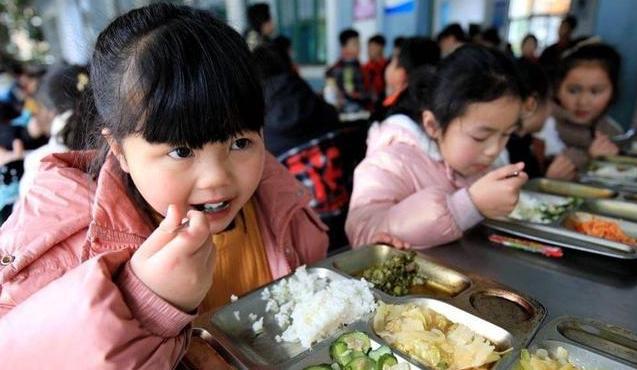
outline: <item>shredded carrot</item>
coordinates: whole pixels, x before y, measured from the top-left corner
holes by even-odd
[[[619,226],[616,222],[593,218],[592,220],[580,222],[581,221],[572,221],[571,224],[574,230],[588,235],[618,242],[634,246],[637,246],[637,240],[627,235]]]

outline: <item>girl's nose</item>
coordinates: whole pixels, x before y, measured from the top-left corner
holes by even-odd
[[[209,159],[202,162],[198,168],[199,174],[198,176],[197,187],[202,189],[217,188],[228,186],[231,180],[231,175],[228,169],[226,161],[218,159]]]

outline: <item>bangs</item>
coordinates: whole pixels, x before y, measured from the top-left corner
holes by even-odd
[[[260,130],[264,123],[264,105],[261,85],[253,67],[251,56],[246,45],[238,33],[209,16],[199,13],[196,19],[177,16],[145,36],[137,42],[122,83],[123,110],[120,123],[127,122],[131,132],[139,134],[150,143],[163,143],[189,147],[197,149],[208,143],[223,142],[243,132]]]

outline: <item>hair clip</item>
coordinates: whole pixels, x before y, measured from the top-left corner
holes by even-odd
[[[85,89],[89,82],[89,78],[87,74],[82,72],[77,75],[77,82],[76,87],[79,92],[81,92]]]
[[[561,59],[564,59],[571,55],[580,49],[585,46],[592,45],[600,44],[604,41],[598,36],[594,36],[583,40],[579,42],[572,47],[564,51],[561,55]]]

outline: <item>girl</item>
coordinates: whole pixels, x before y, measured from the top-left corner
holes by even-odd
[[[158,3],[129,12],[113,21],[97,38],[90,71],[101,149],[97,152],[73,152],[48,156],[29,193],[0,232],[0,347],[6,355],[4,361],[25,368],[40,368],[44,360],[50,368],[173,369],[189,344],[188,324],[194,319],[198,307],[207,310],[228,302],[231,294],[240,295],[290,272],[299,264],[315,262],[325,257],[327,242],[324,227],[306,206],[309,200],[302,188],[274,158],[265,154],[261,131],[263,124],[263,96],[246,44],[236,32],[204,11]]]
[[[499,217],[507,214],[516,206],[519,190],[527,178],[521,163],[511,165],[486,173],[505,145],[509,136],[517,127],[521,105],[521,95],[514,64],[499,52],[476,46],[464,46],[444,59],[435,75],[429,72],[418,76],[415,83],[410,83],[410,89],[416,96],[419,103],[418,109],[412,117],[402,114],[391,116],[379,125],[373,125],[369,132],[367,156],[355,171],[354,184],[346,230],[352,245],[358,246],[378,241],[401,241],[396,247],[410,246],[427,247],[443,244],[458,239],[464,231],[478,223],[484,217]]]
[[[41,116],[51,116],[47,126],[43,128],[49,138],[48,143],[25,155],[24,163],[24,174],[20,181],[20,196],[24,197],[33,182],[42,158],[52,153],[83,149],[85,142],[85,128],[78,126],[81,122],[76,110],[80,95],[88,86],[89,80],[87,67],[73,65],[64,65],[51,69],[43,78],[35,98],[39,102]]]
[[[377,120],[382,121],[390,115],[404,110],[405,106],[409,106],[409,95],[407,92],[408,83],[410,75],[417,69],[427,65],[432,67],[437,65],[440,59],[440,50],[437,44],[433,40],[423,37],[411,37],[404,40],[399,53],[393,55],[385,70],[386,97],[382,103],[382,106],[376,108],[376,112],[372,118],[372,122]]]
[[[544,164],[544,147],[541,141],[532,136],[542,130],[545,122],[551,113],[550,84],[548,77],[539,64],[521,58],[517,63],[521,84],[525,92],[525,97],[522,105],[520,126],[507,142],[506,150],[501,153],[505,163],[525,162],[525,171],[530,178],[544,176],[557,179],[572,179],[576,173],[576,168],[566,156],[560,154],[553,160],[547,168]]]
[[[609,138],[623,132],[620,126],[606,114],[617,94],[617,86],[621,59],[618,53],[608,45],[598,43],[594,40],[586,40],[566,52],[563,56],[557,71],[556,90],[556,104],[553,109],[553,119],[549,119],[538,137],[546,142],[546,156],[563,154],[579,170],[585,169],[590,159],[601,156],[618,154],[619,148]]]

